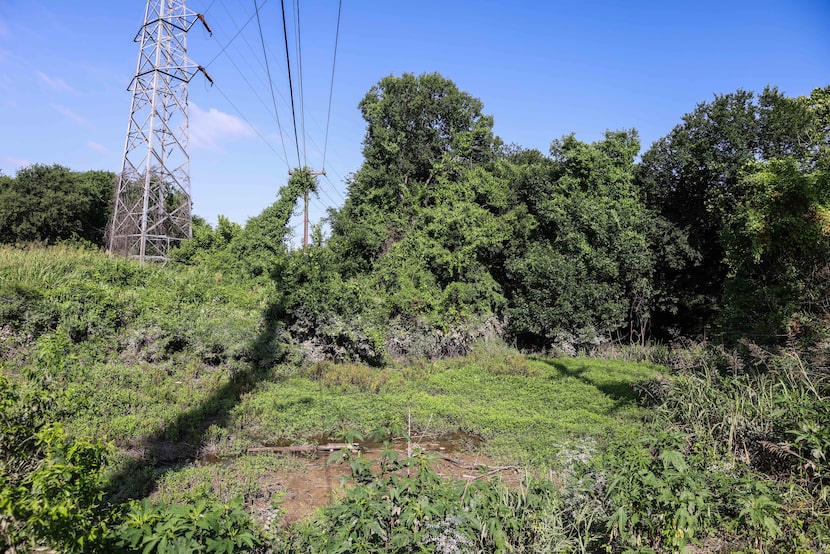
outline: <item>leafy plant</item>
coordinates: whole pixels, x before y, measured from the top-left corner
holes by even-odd
[[[254,530],[249,516],[241,507],[241,501],[235,500],[227,504],[201,500],[192,505],[152,505],[148,499],[132,503],[122,522],[114,531],[114,542],[127,551],[145,554],[190,553],[200,552],[219,554],[251,551],[259,541]]]
[[[656,436],[646,437],[631,446],[612,449],[609,456],[613,476],[608,487],[608,494],[614,510],[608,522],[611,541],[619,537],[623,544],[638,548],[663,545],[674,551],[686,551],[689,544],[716,521],[709,502],[713,495],[705,479],[705,474],[689,464],[683,451],[684,436],[678,433],[667,432]]]
[[[346,489],[343,499],[323,510],[313,521],[293,527],[280,541],[281,551],[372,552],[408,552],[415,551],[460,552],[472,550],[492,552],[523,551],[554,551],[569,544],[558,516],[557,498],[552,482],[528,478],[519,490],[512,490],[498,480],[461,483],[444,480],[433,471],[431,456],[418,451],[411,457],[400,458],[388,449],[381,456],[376,471],[372,462],[359,455],[340,454],[334,457],[349,464],[354,484]]]
[[[43,393],[33,393],[21,398],[10,388],[8,380],[0,372],[0,515],[0,536],[9,548],[27,546],[46,545],[68,552],[95,551],[103,546],[107,533],[108,511],[102,504],[104,470],[109,450],[103,443],[68,437],[60,424],[48,422],[50,399]]]

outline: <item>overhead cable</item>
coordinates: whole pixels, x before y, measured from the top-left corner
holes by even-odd
[[[304,98],[303,73],[302,56],[301,26],[300,21],[300,11],[299,0],[294,0],[295,10],[295,28],[296,48],[298,71],[297,75],[298,79],[299,104],[300,112],[300,124],[303,146],[303,165],[307,166],[306,132],[305,121]]]
[[[325,170],[326,153],[330,122],[332,101],[334,85],[336,58],[337,60],[337,52],[339,37],[339,31],[341,18],[342,4],[342,0],[339,1],[335,41],[331,77],[329,98],[327,114],[322,163],[322,169]]]
[[[220,87],[217,84],[215,87],[225,99],[233,108],[237,113],[262,140],[276,156],[287,164],[288,163],[258,129],[250,121],[230,99]]]
[[[282,19],[284,32],[286,60],[288,70],[289,88],[291,99],[292,116],[295,140],[295,144],[297,152],[298,166],[302,165],[300,159],[299,138],[298,140],[296,113],[295,108],[293,88],[292,77],[290,63],[290,59],[285,12],[284,0],[281,0],[282,14]]]
[[[265,43],[259,14],[259,10],[256,5],[256,0],[254,0],[255,11],[262,47],[268,81],[275,115],[285,156],[287,168],[290,172],[290,166],[287,161],[288,159],[287,151],[285,148],[285,142],[282,138],[283,134],[279,117],[273,81],[271,75]]]
[[[253,13],[248,19],[238,30],[237,32],[214,57],[204,67],[209,67],[213,63],[221,56],[230,45],[242,32],[252,20],[256,17],[257,13]],[[263,7],[269,0],[263,0],[261,4],[257,7]],[[256,0],[255,2],[255,8],[256,6]]]

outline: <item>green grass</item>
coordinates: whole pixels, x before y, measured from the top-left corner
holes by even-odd
[[[244,396],[232,412],[231,425],[248,440],[268,443],[289,440],[300,442],[317,436],[350,430],[366,435],[375,429],[391,425],[405,429],[411,415],[413,434],[466,431],[484,438],[486,452],[501,459],[540,465],[549,465],[563,443],[589,436],[596,436],[638,424],[642,414],[630,385],[653,377],[657,371],[655,366],[624,362],[581,359],[529,360],[530,375],[495,374],[472,356],[448,362],[440,362],[415,370],[401,369],[374,393],[354,385],[330,386],[303,376],[293,376],[279,382],[263,383],[256,391]],[[497,356],[487,361],[488,365],[500,364]],[[378,374],[387,370],[361,368]]]
[[[304,442],[315,437],[351,430],[366,435],[379,427],[403,427],[411,414],[413,429],[419,433],[470,432],[482,437],[490,454],[543,465],[557,443],[582,436],[602,434],[617,427],[636,424],[641,413],[629,384],[654,376],[656,366],[584,359],[527,359],[509,349],[488,348],[461,359],[434,363],[419,362],[381,370],[364,366],[324,364],[309,371],[289,364],[276,371],[258,367],[255,346],[264,333],[273,286],[268,283],[237,283],[186,267],[160,269],[72,247],[24,250],[0,247],[0,295],[9,301],[2,324],[11,331],[14,352],[3,359],[4,371],[23,384],[27,373],[61,389],[61,403],[68,429],[73,434],[100,437],[123,444],[138,437],[197,440],[207,426],[218,422],[239,444],[282,441]]]
[[[0,370],[23,400],[32,391],[47,390],[51,399],[44,413],[63,423],[69,437],[101,439],[115,444],[106,474],[108,500],[118,503],[132,496],[167,503],[245,498],[249,510],[260,510],[272,521],[279,510],[266,499],[280,499],[266,488],[305,467],[299,458],[245,453],[248,446],[338,440],[351,434],[401,436],[411,424],[412,436],[468,433],[480,437],[479,452],[506,465],[522,465],[533,475],[555,475],[564,502],[583,494],[587,481],[568,482],[580,469],[574,460],[590,460],[592,475],[636,477],[640,462],[661,476],[680,467],[694,467],[693,481],[675,480],[681,488],[718,492],[724,524],[714,532],[740,535],[744,507],[768,497],[742,492],[743,483],[762,479],[751,471],[775,466],[783,450],[773,448],[784,440],[798,451],[793,456],[816,461],[814,466],[792,466],[790,481],[768,479],[770,506],[783,506],[778,525],[819,546],[827,543],[826,513],[825,410],[826,386],[818,372],[812,382],[800,362],[756,375],[735,376],[691,369],[666,377],[665,399],[649,411],[640,405],[635,385],[656,378],[666,370],[654,364],[609,359],[528,357],[503,346],[483,345],[466,357],[432,362],[415,360],[379,368],[358,364],[301,364],[286,346],[277,315],[279,292],[267,281],[236,281],[191,267],[141,267],[134,263],[71,247],[23,250],[0,247]],[[619,491],[616,502],[625,508],[653,507],[654,483]],[[597,485],[579,510],[605,520],[594,532],[603,537],[612,512],[596,515],[610,502],[608,492]],[[694,355],[685,366],[706,368],[700,352],[658,352],[660,359]],[[220,457],[220,462],[208,465],[193,461],[207,452]],[[758,463],[742,472],[737,469],[750,454]],[[664,511],[649,520],[669,521],[671,512]],[[745,447],[757,438],[767,450]],[[576,516],[562,511],[563,522]],[[646,360],[653,352],[634,353]],[[659,446],[666,458],[654,457]]]
[[[166,504],[197,501],[202,499],[217,500],[223,502],[229,502],[235,498],[251,499],[260,493],[263,483],[267,480],[276,480],[278,472],[297,471],[305,467],[301,460],[269,453],[261,453],[218,463],[198,463],[165,472],[159,480],[157,490],[153,495],[153,501]]]

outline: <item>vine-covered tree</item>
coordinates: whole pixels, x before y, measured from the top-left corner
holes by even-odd
[[[430,201],[429,189],[436,186],[440,174],[457,178],[459,167],[469,168],[494,159],[499,141],[492,133],[492,118],[482,114],[482,102],[459,89],[452,81],[434,73],[417,76],[410,74],[385,77],[367,93],[359,106],[367,125],[363,146],[364,164],[349,182],[349,195],[344,207],[332,214],[332,245],[343,254],[344,271],[351,273],[368,269],[386,246],[400,239],[419,205]]]
[[[679,299],[681,309],[673,315],[664,312],[659,319],[660,327],[674,327],[685,333],[700,333],[706,326],[714,323],[719,309],[728,268],[724,261],[725,254],[721,240],[721,231],[743,200],[741,182],[745,168],[752,163],[788,155],[806,161],[816,149],[809,131],[815,127],[815,116],[807,99],[787,97],[774,88],[767,88],[758,96],[743,90],[715,97],[714,101],[699,104],[694,111],[683,116],[683,122],[654,144],[644,155],[637,174],[637,181],[650,207],[672,222],[686,236],[699,257],[698,263],[676,270],[661,266],[662,288],[674,290]]]

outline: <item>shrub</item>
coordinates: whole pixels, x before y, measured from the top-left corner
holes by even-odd
[[[0,515],[0,538],[9,550],[44,545],[66,552],[96,551],[101,548],[107,533],[108,512],[101,504],[103,493],[103,472],[108,452],[104,444],[81,439],[69,440],[60,424],[48,423],[52,401],[44,392],[32,393],[22,398],[11,388],[7,379],[0,372]]]

